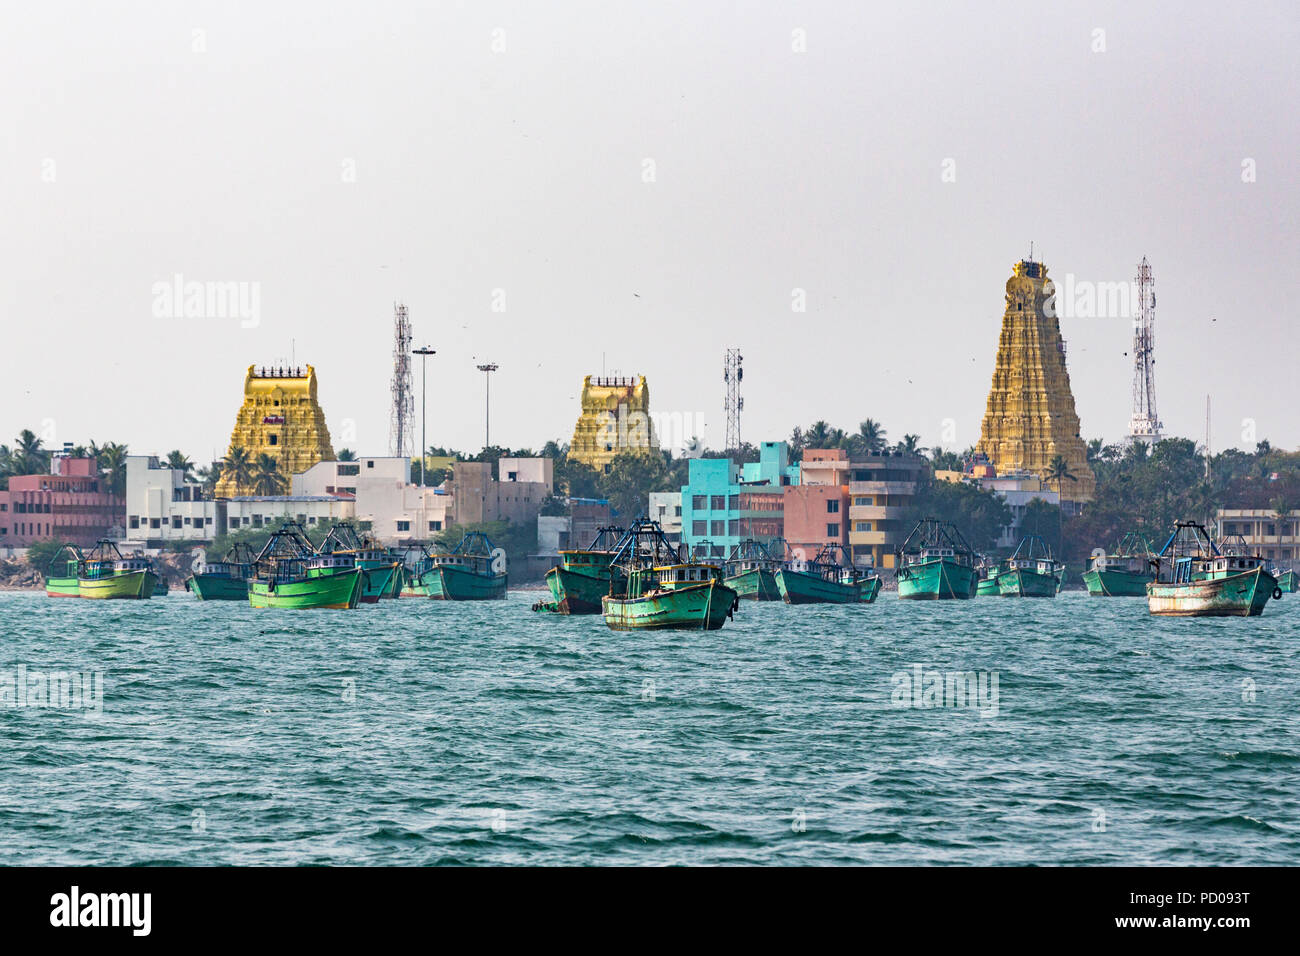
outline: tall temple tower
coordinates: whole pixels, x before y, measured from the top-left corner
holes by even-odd
[[[999,473],[1025,472],[1045,476],[1054,456],[1063,456],[1076,480],[1060,482],[1062,500],[1076,502],[1092,500],[1096,481],[1089,465],[1066,366],[1066,349],[1056,315],[1053,284],[1048,280],[1046,266],[1028,258],[1017,263],[1006,285],[1006,303],[992,383],[976,452],[986,454]]]
[[[321,461],[335,459],[325,418],[317,398],[317,382],[313,365],[302,368],[248,368],[244,384],[244,399],[237,416],[231,439],[231,447],[241,447],[254,462],[263,452],[273,457],[286,481]],[[215,496],[224,497],[253,494],[251,487],[237,484],[233,477],[222,475],[216,487]]]
[[[589,465],[599,471],[606,470],[615,456],[627,452],[646,454],[658,453],[659,447],[649,415],[649,392],[645,377],[595,377],[585,376],[581,400],[582,409],[567,456]]]

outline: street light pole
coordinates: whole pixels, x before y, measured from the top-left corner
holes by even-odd
[[[422,359],[422,416],[420,461],[421,465],[421,487],[427,486],[426,475],[426,454],[427,446],[426,442],[427,408],[427,356],[436,354],[436,350],[431,349],[426,346],[413,350],[413,354],[420,355]]]
[[[496,363],[478,364],[477,369],[484,372],[486,385],[485,398],[485,450],[490,447],[490,374],[500,368]]]

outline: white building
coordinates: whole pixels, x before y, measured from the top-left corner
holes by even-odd
[[[351,461],[322,461],[292,479],[292,490],[295,495],[348,497],[353,503],[356,522],[365,526],[384,544],[403,544],[427,540],[454,522],[454,499],[441,488],[424,487],[410,483],[410,458],[369,457]]]
[[[669,542],[675,546],[681,543],[682,525],[682,503],[680,490],[668,492],[653,492],[648,494],[648,517],[658,522]]]
[[[997,544],[998,548],[1009,549],[1017,546],[1022,536],[1022,523],[1027,505],[1033,500],[1041,500],[1053,506],[1060,506],[1060,497],[1057,491],[1048,487],[1041,477],[1030,474],[1007,474],[994,477],[982,477],[978,479],[980,487],[993,492],[1003,499],[1012,515],[1012,523],[1001,528]]]
[[[349,496],[246,496],[218,499],[204,499],[200,483],[186,480],[182,470],[169,468],[155,456],[128,456],[126,460],[126,543],[138,547],[155,548],[169,542],[188,541],[209,541],[229,531],[251,528],[275,527],[285,520],[295,520],[307,527],[354,519],[354,504]]]

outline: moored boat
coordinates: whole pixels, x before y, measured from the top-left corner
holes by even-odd
[[[1150,614],[1164,616],[1259,616],[1270,598],[1282,596],[1276,580],[1266,569],[1264,560],[1259,554],[1250,554],[1243,540],[1225,539],[1217,546],[1201,524],[1189,521],[1179,522],[1157,557],[1155,580],[1146,585]]]
[[[977,585],[976,596],[998,596],[1000,592],[997,580],[999,572],[1000,563],[990,557],[981,555],[976,563]]]
[[[47,597],[80,597],[79,584],[79,574],[85,559],[79,548],[72,544],[62,546],[55,554],[49,565],[48,571],[45,575],[45,584]]]
[[[533,609],[564,614],[593,614],[602,612],[602,598],[621,585],[621,570],[611,566],[610,561],[624,532],[620,527],[609,526],[599,528],[593,541],[585,548],[559,550],[560,564],[546,572],[545,580],[552,599],[548,602],[538,602]]]
[[[247,544],[240,543],[233,546],[220,561],[196,561],[193,574],[185,582],[184,587],[199,600],[231,600],[248,601],[249,582],[253,575],[253,562],[257,559]]]
[[[362,588],[362,571],[349,556],[320,554],[313,548],[302,527],[295,522],[287,522],[275,532],[254,561],[254,575],[249,584],[248,599],[251,606],[257,608],[300,609],[352,609],[358,605]]]
[[[1153,554],[1146,539],[1135,532],[1128,532],[1110,554],[1098,548],[1088,560],[1083,579],[1090,595],[1112,597],[1146,596],[1146,586],[1154,577]]]
[[[879,575],[841,560],[841,548],[837,544],[823,547],[812,561],[795,561],[777,570],[775,580],[782,599],[786,604],[836,603],[872,603],[879,592],[881,584]]]
[[[1039,597],[1054,598],[1058,592],[1062,573],[1062,565],[1054,559],[1050,548],[1042,537],[1036,534],[1023,537],[1012,556],[1000,566],[997,578],[999,594],[1005,597]]]
[[[601,602],[606,626],[614,630],[681,629],[715,630],[722,627],[740,605],[737,592],[722,582],[722,569],[715,565],[685,561],[666,539],[658,522],[639,517],[624,536],[610,563],[623,571],[625,583],[620,593],[605,595]]]
[[[899,599],[925,600],[973,598],[977,594],[978,580],[975,554],[954,524],[934,518],[924,518],[916,525],[896,551],[896,575]]]
[[[1298,589],[1297,572],[1293,569],[1280,570],[1277,575],[1278,587],[1283,593],[1296,593]]]
[[[362,590],[360,598],[361,603],[377,603],[381,597],[391,597],[394,589],[394,576],[399,574],[402,566],[400,561],[369,536],[360,532],[349,522],[339,522],[332,527],[318,549],[320,553],[352,558],[356,567],[362,571]]]
[[[774,601],[783,599],[776,581],[776,575],[783,567],[783,557],[777,557],[762,543],[752,538],[745,540],[734,546],[724,566],[724,583],[736,591],[741,600]]]
[[[508,581],[505,552],[495,546],[486,535],[480,532],[470,532],[449,552],[434,552],[429,557],[430,565],[419,581],[426,589],[428,598],[438,600],[473,600],[504,599],[507,593]]]
[[[91,599],[150,599],[158,583],[158,577],[148,559],[142,556],[124,557],[113,542],[102,538],[91,551],[85,555],[78,577],[78,592],[80,597]]]

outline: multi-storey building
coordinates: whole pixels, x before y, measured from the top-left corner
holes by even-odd
[[[1292,568],[1300,569],[1300,510],[1292,510],[1282,514],[1270,509],[1225,509],[1218,510],[1216,517],[1218,537],[1240,534],[1251,549],[1283,569]]]
[[[651,492],[648,496],[648,517],[658,522],[667,540],[676,547],[681,544],[682,532],[682,494],[679,490],[670,492]]]
[[[350,461],[321,461],[293,479],[292,489],[295,494],[351,498],[354,503],[355,520],[369,530],[385,544],[406,545],[427,540],[454,522],[454,500],[444,487],[430,487],[411,483],[410,459],[405,457],[368,457]]]
[[[783,504],[784,536],[789,557],[800,560],[812,560],[823,547],[830,545],[844,546],[848,544],[849,509],[848,482],[849,465],[847,453],[844,449],[805,449],[802,455],[799,484],[784,489]]]
[[[928,460],[918,455],[899,454],[883,451],[852,459],[848,464],[849,525],[848,542],[855,563],[883,568],[894,568],[896,559],[895,551],[910,531],[911,512],[918,485],[931,466]]]
[[[112,494],[94,459],[72,457],[56,454],[51,458],[49,474],[10,476],[7,490],[0,490],[0,547],[23,547],[42,540],[60,540],[87,547],[123,524],[122,499]]]
[[[681,490],[681,545],[695,557],[727,557],[732,547],[749,538],[768,544],[784,535],[783,492],[798,485],[801,480],[799,467],[790,465],[785,442],[764,442],[760,448],[760,460],[741,467],[727,458],[690,459],[687,483]]]

